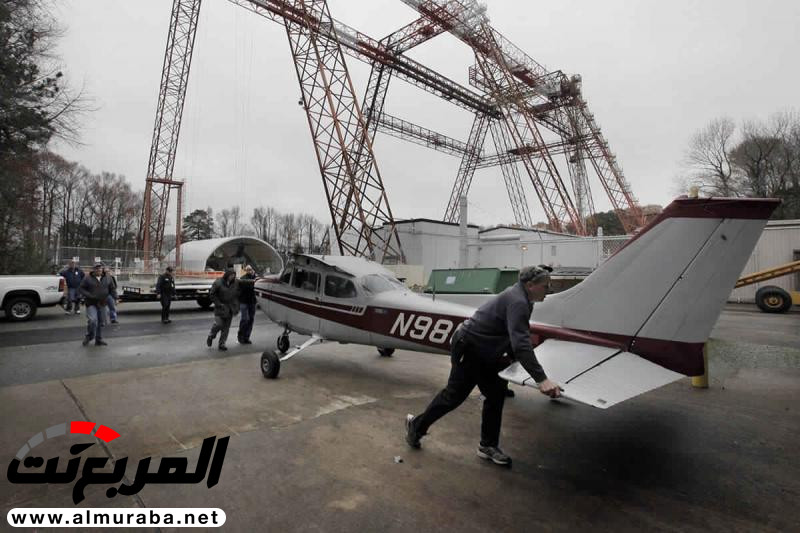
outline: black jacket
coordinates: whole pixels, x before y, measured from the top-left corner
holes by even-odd
[[[255,274],[244,274],[239,280],[239,287],[240,291],[239,300],[241,304],[256,304],[256,298],[254,288],[254,283],[256,279]]]
[[[111,276],[103,276],[96,278],[90,274],[84,277],[80,285],[79,290],[80,294],[85,298],[86,305],[94,305],[105,306],[109,295],[113,296],[116,300],[117,294],[115,284],[111,281]]]
[[[209,295],[214,305],[214,315],[226,318],[234,316],[239,313],[239,297],[240,285],[238,280],[234,279],[228,284],[222,276],[214,281],[210,290]]]
[[[507,353],[519,362],[537,383],[545,380],[547,376],[536,358],[530,338],[530,318],[533,308],[523,285],[518,282],[482,305],[475,312],[464,324],[467,339],[477,351],[490,357],[498,358]]]
[[[162,299],[166,298],[172,300],[176,296],[175,282],[174,277],[162,273],[158,278],[155,287],[155,291],[159,298]]]

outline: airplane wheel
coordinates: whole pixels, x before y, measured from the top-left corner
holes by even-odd
[[[277,341],[277,347],[280,352],[284,354],[289,350],[290,344],[289,335],[281,335]]]
[[[380,356],[383,357],[391,357],[393,354],[395,350],[392,348],[379,348],[378,351]]]
[[[262,373],[265,378],[274,379],[278,376],[280,369],[280,359],[274,352],[264,351],[261,356],[260,365]]]

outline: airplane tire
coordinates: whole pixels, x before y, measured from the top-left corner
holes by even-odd
[[[788,311],[792,305],[792,299],[788,292],[776,286],[767,286],[759,289],[755,296],[755,301],[757,305],[763,312],[772,313],[784,313]]]
[[[392,348],[378,348],[379,355],[382,357],[391,357],[393,354],[395,350]]]
[[[280,359],[275,353],[268,351],[262,353],[260,364],[261,370],[264,377],[270,379],[276,379],[280,371]]]
[[[289,349],[290,345],[290,341],[288,335],[281,335],[277,341],[277,349],[284,355]]]

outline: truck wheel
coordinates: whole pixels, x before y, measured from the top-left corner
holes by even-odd
[[[768,286],[760,288],[756,293],[755,298],[756,305],[764,312],[771,313],[783,313],[788,311],[792,305],[792,299],[788,292],[777,286]]]
[[[5,314],[8,319],[12,321],[24,321],[29,320],[35,316],[37,311],[36,303],[31,298],[19,296],[21,297],[13,297],[8,300],[5,307]]]
[[[265,378],[274,379],[278,376],[280,369],[280,360],[276,354],[269,351],[264,351],[261,356],[260,365],[262,373]]]
[[[200,307],[206,310],[210,309],[212,306],[212,302],[210,299],[204,298],[198,298],[196,301]]]

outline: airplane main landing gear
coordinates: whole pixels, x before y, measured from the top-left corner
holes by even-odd
[[[378,353],[379,353],[381,357],[392,357],[393,354],[395,350],[392,348],[378,348]]]
[[[280,371],[280,360],[276,353],[266,351],[262,353],[260,365],[262,373],[265,378],[276,379]],[[287,344],[288,342],[288,336],[287,338]]]
[[[278,337],[277,342],[277,348],[283,355],[289,350],[290,346],[290,342],[288,332],[284,332],[281,336]]]

